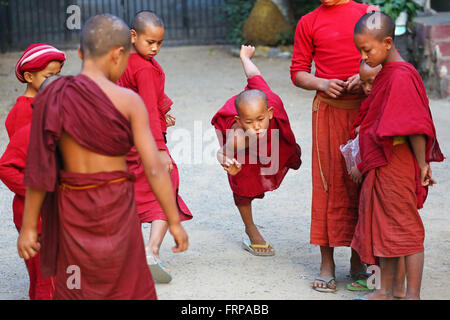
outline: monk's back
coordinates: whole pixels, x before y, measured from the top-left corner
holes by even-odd
[[[119,170],[126,170],[126,164],[125,155],[121,156],[109,156],[97,153],[90,150],[77,143],[75,139],[66,132],[64,131],[59,142],[59,146],[63,160],[64,170],[68,172],[83,173],[109,172]],[[120,87],[107,80],[101,79],[92,79],[101,89],[117,109],[124,117],[128,119],[127,106],[132,104],[129,100],[134,98],[132,92],[126,89]]]

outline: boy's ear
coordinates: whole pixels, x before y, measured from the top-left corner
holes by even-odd
[[[273,107],[269,107],[268,109],[269,115],[269,119],[272,119],[273,117],[274,108]]]
[[[81,48],[81,46],[78,46],[77,53],[78,51],[78,55],[81,60],[83,60],[83,54]]]
[[[124,53],[124,48],[121,46],[113,49],[112,48],[111,57],[112,59],[115,64],[117,64],[121,57]]]
[[[24,78],[27,83],[31,83],[33,80],[33,74],[31,72],[27,71],[25,71],[23,77],[24,75]]]
[[[130,30],[131,36],[131,40],[132,44],[136,44],[135,43],[137,39],[137,34],[136,30],[132,29]]]
[[[242,127],[241,120],[239,116],[238,115],[234,117],[237,123]]]
[[[387,50],[390,50],[393,46],[394,42],[392,38],[393,37],[387,36],[389,37],[385,37],[383,41],[384,41],[385,45]]]

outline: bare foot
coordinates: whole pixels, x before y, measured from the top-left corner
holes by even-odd
[[[254,225],[251,226],[246,226],[245,231],[248,236],[250,240],[251,244],[264,245],[267,243],[259,232],[258,228]],[[275,251],[270,245],[268,248],[253,248],[256,252],[269,253],[271,253]]]
[[[394,297],[391,295],[389,295],[385,292],[381,290],[377,290],[372,293],[370,293],[364,296],[366,298],[369,300],[393,300]]]
[[[326,265],[322,264],[321,267],[319,277],[323,279],[327,280],[331,277],[335,277],[335,266],[334,264],[330,265]],[[336,281],[334,280],[329,281],[327,287],[327,283],[321,280],[314,280],[312,284],[312,288],[315,289],[325,289],[330,288],[328,289],[335,290],[336,288]]]

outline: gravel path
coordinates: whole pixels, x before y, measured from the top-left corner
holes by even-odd
[[[213,46],[163,48],[158,58],[166,73],[166,92],[174,101],[173,114],[177,119],[176,127],[169,128],[169,147],[180,169],[181,182],[180,193],[194,214],[194,219],[183,224],[190,235],[190,247],[187,252],[176,254],[171,253],[172,239],[168,236],[162,246],[161,256],[173,273],[174,279],[170,284],[156,284],[159,299],[351,299],[358,294],[347,291],[350,248],[337,248],[335,252],[338,292],[334,294],[319,293],[311,289],[311,281],[318,273],[320,259],[319,248],[309,244],[311,189],[311,104],[314,93],[294,88],[289,79],[289,60],[260,58],[254,60],[271,87],[283,100],[298,142],[303,150],[303,164],[299,171],[290,171],[279,189],[266,194],[265,200],[254,200],[254,217],[264,236],[278,252],[274,257],[254,257],[241,249],[241,240],[245,238],[244,229],[223,170],[211,157],[218,145],[210,123],[211,117],[229,97],[241,91],[246,83],[239,59],[231,56],[225,48]],[[425,264],[422,288],[422,299],[450,299],[450,282],[448,277],[450,244],[449,218],[450,168],[448,162],[433,165],[433,173],[439,183],[431,190],[425,207],[421,212],[426,231],[425,248]],[[24,265],[16,251],[17,232],[12,221],[12,193],[0,182],[0,299],[28,299],[28,276]],[[19,52],[0,55],[0,122],[0,152],[4,151],[8,140],[3,124],[7,113],[24,88],[14,77],[14,65],[20,56]],[[448,100],[430,100],[441,146],[445,155],[450,155],[450,106]],[[70,51],[62,74],[77,74],[80,69],[80,62],[75,51]],[[143,226],[144,237],[148,239],[149,227]]]

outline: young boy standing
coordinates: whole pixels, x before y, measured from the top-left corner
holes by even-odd
[[[420,291],[424,259],[424,228],[417,209],[421,209],[428,193],[428,187],[434,184],[429,163],[433,161],[443,161],[444,157],[440,150],[423,81],[412,65],[404,61],[396,49],[394,43],[395,23],[387,14],[372,11],[364,16],[355,24],[354,41],[363,59],[370,67],[383,66],[376,78],[367,102],[367,112],[361,123],[359,134],[361,162],[358,166],[358,172],[353,173],[355,180],[357,173],[364,177],[361,188],[358,225],[351,246],[359,253],[362,261],[368,264],[375,264],[378,258],[381,271],[381,288],[362,299],[392,299],[394,295],[394,286],[400,258],[405,258],[407,282],[406,299],[420,299]]]
[[[26,188],[23,182],[26,158],[29,141],[30,127],[32,116],[32,103],[41,85],[46,78],[59,74],[65,59],[65,53],[45,43],[31,44],[24,52],[16,65],[15,72],[19,81],[27,84],[24,94],[20,96],[6,118],[5,125],[10,141],[0,160],[0,178],[3,182],[15,195],[13,201],[13,217],[16,228],[20,232],[22,225]],[[38,254],[31,259],[25,261],[30,280],[29,294],[30,300],[48,300],[53,298],[54,288],[54,277],[43,278],[40,266],[40,255]],[[41,226],[39,221],[37,233],[41,234]]]
[[[183,200],[178,194],[179,188],[179,174],[177,166],[171,157],[166,142],[166,136],[167,126],[175,125],[175,118],[168,113],[173,103],[164,92],[165,76],[164,71],[155,59],[161,48],[164,38],[164,25],[162,19],[153,12],[149,11],[142,11],[135,16],[131,32],[132,47],[129,61],[126,70],[117,83],[120,86],[131,89],[140,95],[143,100],[148,111],[150,127],[156,143],[160,156],[170,175],[181,221],[192,219],[192,215]],[[136,175],[135,191],[138,214],[141,223],[152,223],[150,238],[146,246],[147,257],[149,265],[156,281],[164,283],[170,282],[172,278],[168,270],[160,260],[160,248],[168,228],[167,219],[152,190],[146,179],[142,163],[134,147],[127,156],[127,167]]]
[[[313,190],[312,195],[310,244],[320,245],[321,257],[320,275],[313,280],[312,289],[323,292],[336,292],[334,253],[334,247],[350,246],[357,220],[358,206],[357,187],[349,177],[339,146],[346,143],[350,135],[350,129],[358,114],[363,97],[360,93],[358,70],[360,56],[353,42],[353,29],[358,19],[368,11],[368,5],[346,0],[321,0],[322,4],[315,10],[302,17],[297,25],[291,69],[291,79],[295,86],[308,90],[316,90],[317,94],[313,102],[312,123],[313,132],[312,157],[312,180]],[[356,252],[352,251],[350,274],[354,275],[366,271]],[[316,67],[316,75],[310,74],[313,59]]]

